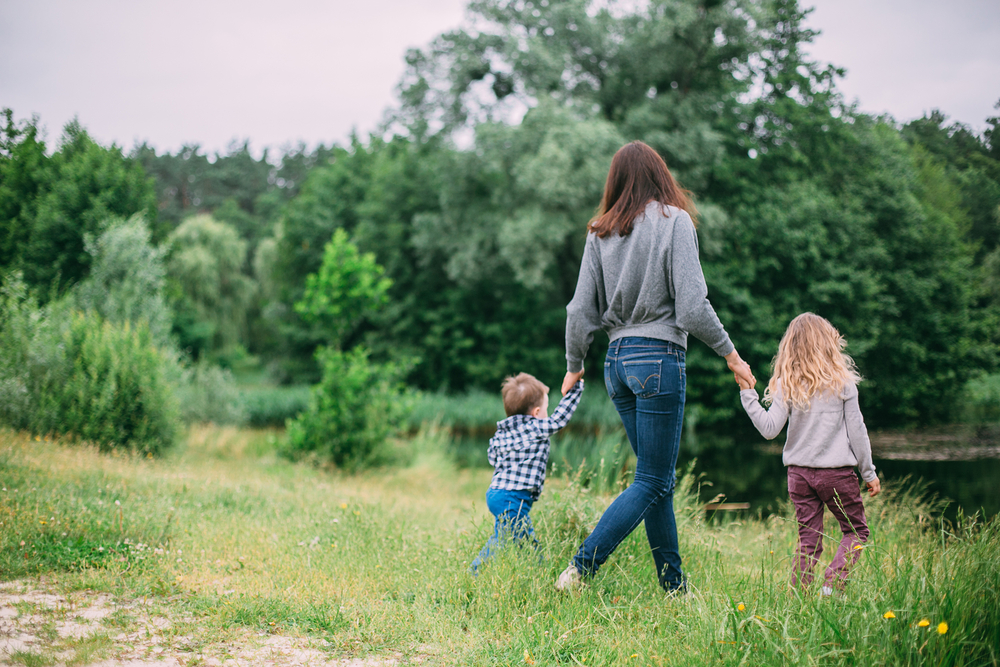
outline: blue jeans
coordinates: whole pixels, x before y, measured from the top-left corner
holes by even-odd
[[[487,507],[496,518],[494,531],[470,566],[470,571],[477,575],[479,566],[489,558],[506,542],[524,543],[528,539],[537,550],[537,543],[529,513],[536,497],[529,490],[508,490],[489,488],[486,494]]]
[[[573,563],[584,576],[592,576],[627,536],[643,521],[660,585],[669,591],[684,587],[673,506],[673,493],[676,480],[675,471],[682,428],[686,382],[684,349],[671,342],[641,337],[626,337],[611,342],[604,368],[605,383],[608,393],[620,416],[631,446],[638,459],[633,483],[618,496],[605,512],[574,558]]]

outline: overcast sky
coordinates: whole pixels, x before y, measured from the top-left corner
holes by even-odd
[[[393,104],[396,85],[404,69],[403,56],[407,48],[427,44],[436,34],[462,24],[465,0],[291,0],[278,3],[253,0],[0,0],[0,106],[12,107],[20,119],[37,113],[51,143],[57,138],[64,123],[76,116],[98,141],[130,147],[137,141],[148,141],[159,149],[174,151],[184,143],[198,142],[210,151],[224,150],[231,140],[248,138],[256,149],[292,144],[343,141],[353,127],[363,133],[375,128],[386,107]],[[808,24],[823,32],[811,50],[813,57],[848,69],[840,89],[868,112],[887,112],[903,122],[936,108],[980,131],[1000,95],[1000,0],[803,0],[817,7]]]

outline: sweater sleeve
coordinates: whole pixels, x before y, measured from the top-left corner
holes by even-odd
[[[598,281],[600,277],[596,247],[594,241],[596,237],[592,232],[587,239],[574,296],[566,308],[567,312],[565,341],[568,372],[578,372],[583,369],[584,359],[595,334],[601,327],[601,315],[598,300]]]
[[[686,212],[679,211],[673,229],[673,236],[666,270],[674,293],[676,321],[680,328],[701,340],[722,357],[734,351],[734,346],[707,297],[708,291],[700,262],[697,237],[693,223]]]
[[[554,434],[566,426],[579,404],[584,388],[584,381],[579,379],[576,383],[561,400],[551,417],[538,420],[537,427],[547,436]]]
[[[858,391],[856,385],[852,385],[847,388],[846,396],[844,400],[844,412],[849,443],[850,447],[858,462],[858,468],[861,474],[863,481],[868,482],[875,480],[877,476],[873,462],[870,441],[864,419],[859,406]]]
[[[760,404],[758,395],[755,389],[748,389],[740,391],[740,397],[744,408],[754,425],[764,438],[770,440],[776,437],[781,431],[788,419],[788,407],[786,402],[777,397],[772,402],[770,409],[766,409]]]

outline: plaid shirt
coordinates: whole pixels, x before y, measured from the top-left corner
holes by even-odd
[[[522,414],[509,417],[497,423],[497,431],[490,441],[488,451],[488,460],[496,469],[489,488],[511,490],[530,490],[537,497],[542,490],[550,448],[550,436],[565,427],[578,405],[583,391],[583,382],[579,380],[562,399],[551,417],[541,419]]]

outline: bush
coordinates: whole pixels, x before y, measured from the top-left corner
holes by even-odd
[[[58,302],[42,308],[29,295],[19,272],[6,277],[0,295],[0,421],[16,429],[37,431],[41,424],[51,423],[57,416],[44,413],[45,408],[39,399],[53,387],[65,386],[71,364],[70,352],[65,348],[63,341],[70,324],[70,310],[63,304]]]
[[[75,286],[76,300],[81,310],[97,312],[106,320],[116,324],[146,322],[157,345],[168,346],[171,324],[171,314],[164,298],[164,280],[163,251],[152,244],[149,229],[140,214],[127,220],[111,219],[105,222],[107,229],[96,238],[85,234],[85,249],[92,259],[88,276]]]
[[[239,400],[248,424],[253,427],[284,426],[288,420],[294,419],[308,408],[310,392],[310,387],[302,385],[284,387],[265,387],[239,388]]]
[[[178,435],[176,400],[167,381],[168,359],[153,343],[149,328],[143,324],[133,327],[129,324],[113,325],[93,313],[74,313],[66,344],[67,349],[72,351],[72,367],[66,384],[42,395],[39,399],[55,408],[42,411],[57,417],[54,423],[43,425],[41,431],[69,433],[97,444],[103,449],[126,448],[145,453],[158,453],[175,442]]]
[[[64,301],[41,307],[27,295],[23,283],[17,275],[9,277],[0,296],[0,420],[13,427],[38,434],[63,433],[94,442],[103,449],[124,448],[144,453],[158,453],[175,441],[178,435],[176,402],[168,378],[172,360],[154,344],[149,328],[143,323],[133,326],[127,322],[119,324],[106,323],[97,313],[72,312]]]
[[[185,423],[206,422],[240,425],[246,421],[246,412],[243,407],[240,394],[234,382],[230,371],[202,360],[187,367],[181,368],[177,391],[180,408],[180,415]]]
[[[979,424],[1000,422],[1000,374],[984,374],[969,380],[964,387],[963,398],[963,417],[967,422]]]
[[[355,470],[382,462],[387,456],[386,438],[403,424],[407,407],[400,380],[405,370],[397,364],[375,364],[370,362],[366,350],[358,348],[345,352],[332,348],[323,348],[316,354],[322,368],[322,380],[311,392],[307,411],[288,423],[287,452],[291,457],[309,459],[319,463],[327,463],[350,470]]]

